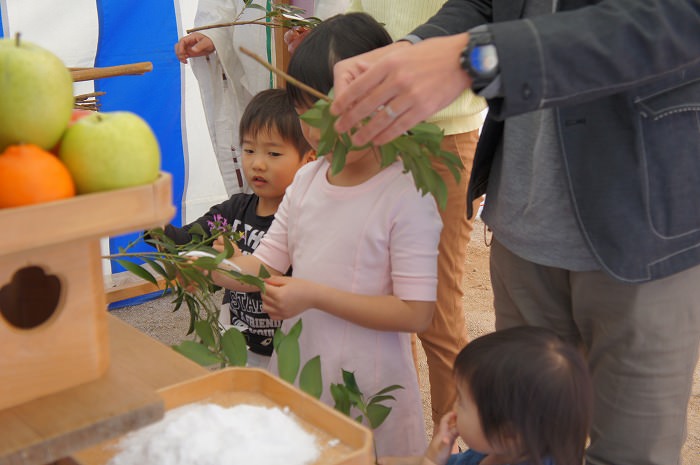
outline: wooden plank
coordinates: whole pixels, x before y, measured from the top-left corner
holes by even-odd
[[[157,280],[158,286],[137,276],[130,272],[113,273],[109,283],[105,283],[105,292],[107,303],[111,303],[120,301],[154,292],[161,291],[165,288],[165,280],[158,275]]]
[[[0,222],[3,226],[3,235],[0,244],[0,256],[32,249],[39,244],[46,247],[81,238],[87,239],[104,237],[162,225],[170,221],[176,212],[172,203],[171,175],[163,172],[154,183],[123,189],[79,195],[68,199],[15,208],[0,209]],[[62,226],[47,230],[46,224]]]

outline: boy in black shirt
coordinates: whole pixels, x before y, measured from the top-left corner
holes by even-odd
[[[231,226],[233,231],[243,232],[242,238],[236,243],[237,249],[234,255],[252,253],[270,226],[287,187],[300,167],[314,158],[314,153],[302,133],[298,116],[283,89],[268,89],[255,95],[243,113],[239,127],[242,150],[243,173],[248,185],[253,189],[253,194],[237,193],[223,203],[214,206],[203,216],[184,227],[166,226],[164,232],[178,244],[187,244],[192,238],[188,230],[196,223],[209,233],[216,224],[224,223]],[[247,293],[225,290],[220,320],[226,328],[233,326],[242,331],[248,342],[248,366],[267,368],[272,349],[272,339],[274,332],[281,324],[281,320],[273,320],[263,311],[260,292]]]

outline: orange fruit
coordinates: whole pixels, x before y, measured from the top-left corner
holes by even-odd
[[[69,171],[57,157],[49,152],[33,144],[10,145],[0,155],[0,208],[13,207],[52,201],[74,196],[76,192],[74,182]]]

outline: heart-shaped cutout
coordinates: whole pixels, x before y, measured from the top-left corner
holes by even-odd
[[[0,288],[0,314],[12,325],[18,328],[27,329],[39,326],[51,317],[57,308],[61,292],[60,280],[54,275],[47,275],[42,268],[35,266],[18,269],[13,275],[11,282]]]

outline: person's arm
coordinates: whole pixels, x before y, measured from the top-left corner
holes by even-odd
[[[242,273],[257,276],[260,270],[260,266],[264,266],[270,275],[274,277],[281,276],[285,274],[266,265],[258,258],[253,255],[242,255],[228,259],[240,268]],[[227,275],[218,271],[213,271],[210,275],[215,284],[230,290],[241,292],[256,292],[260,290],[257,287],[242,283]]]
[[[262,296],[265,312],[275,319],[286,319],[297,315],[310,308],[316,308],[340,318],[371,329],[386,331],[421,332],[427,328],[432,318],[435,302],[404,301],[395,296],[387,295],[374,296],[357,294],[340,290],[321,284],[296,278],[284,277],[266,279],[266,291]]]
[[[505,21],[518,16],[518,12],[509,12],[510,3],[472,0],[450,0],[426,23],[413,32],[424,40],[409,49],[400,50],[375,63],[366,63],[363,55],[339,62],[335,69],[335,99],[330,110],[339,117],[335,128],[343,133],[387,103],[398,117],[393,120],[380,111],[352,138],[358,144],[373,140],[380,145],[404,132],[458,95],[460,89],[471,85],[471,81],[459,66],[459,58],[467,40],[466,31],[486,21],[496,21],[489,25],[498,54],[503,97],[489,102],[492,115],[503,118],[547,107],[574,104],[621,92],[698,63],[700,10],[694,0],[609,0],[574,10],[530,18]]]

